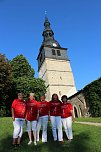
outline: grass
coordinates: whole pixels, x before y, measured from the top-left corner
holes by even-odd
[[[64,142],[65,143],[61,144],[57,142],[53,142],[53,140],[50,126],[49,125],[48,132],[48,143],[44,144],[40,141],[36,147],[35,148],[34,144],[33,144],[29,146],[27,145],[28,139],[27,133],[24,131],[22,139],[21,147],[15,150],[11,148],[12,136],[13,129],[12,120],[11,118],[0,118],[0,152],[15,152],[13,151],[20,152],[63,152],[61,151],[66,152],[101,152],[101,127],[92,126],[86,125],[77,124],[73,123],[73,130],[74,138],[72,142],[70,143],[68,143],[64,132]]]
[[[76,121],[83,122],[88,122],[101,123],[101,117],[95,118],[91,117],[87,118],[89,117],[85,118],[75,118]]]

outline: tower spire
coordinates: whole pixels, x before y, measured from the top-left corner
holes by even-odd
[[[45,11],[45,19],[44,24],[45,28],[44,31],[46,29],[51,30],[50,25],[50,23],[47,16],[47,11]]]
[[[45,9],[45,20],[47,17],[47,11]]]
[[[47,15],[47,11],[45,11],[45,21],[47,22],[48,21],[49,23]]]
[[[51,46],[53,46],[54,43],[56,45],[54,46],[60,47],[59,43],[54,39],[54,33],[50,26],[50,23],[47,16],[47,11],[45,11],[45,17],[44,26],[44,30],[42,35],[44,39],[43,42],[42,46],[43,45],[46,46],[46,45]]]

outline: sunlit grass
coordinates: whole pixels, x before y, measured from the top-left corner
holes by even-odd
[[[66,138],[65,133],[64,134],[64,142],[65,143],[61,144],[58,142],[54,142],[53,140],[50,126],[49,125],[48,132],[48,143],[44,144],[40,141],[36,147],[35,148],[34,144],[33,144],[29,146],[27,145],[28,139],[27,133],[26,133],[24,128],[24,132],[22,140],[21,147],[17,149],[16,150],[11,148],[12,136],[13,129],[12,120],[11,118],[0,118],[0,152],[15,152],[13,151],[22,152],[101,152],[101,127],[92,126],[86,125],[84,125],[73,123],[73,130],[74,138],[72,142],[70,143],[69,144]]]
[[[101,117],[95,118],[91,117],[87,118],[89,117],[85,118],[75,118],[76,121],[86,122],[90,122],[101,123]]]

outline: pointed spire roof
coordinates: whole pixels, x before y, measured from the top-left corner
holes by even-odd
[[[50,26],[50,23],[46,14],[45,15],[44,28],[42,36],[43,36],[43,41],[42,46],[46,46],[55,47],[60,47],[59,43],[54,39],[54,33]]]
[[[51,31],[53,35],[54,35],[54,34],[50,26],[50,23],[47,16],[45,15],[44,28],[43,35],[45,31],[48,32],[46,31]]]
[[[50,29],[51,31],[50,24],[50,23],[47,16],[47,12],[45,10],[45,19],[44,24],[45,30],[46,30]]]

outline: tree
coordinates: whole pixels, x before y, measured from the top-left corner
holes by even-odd
[[[16,79],[15,78],[15,82],[16,86],[15,84],[16,91],[16,95],[18,92],[23,92],[24,94],[25,99],[28,98],[30,92],[34,92],[35,94],[36,99],[39,100],[39,98],[41,94],[45,94],[46,92],[46,88],[43,80],[38,78],[38,79],[25,76],[21,77],[20,77]]]
[[[89,111],[91,115],[91,116],[96,117],[101,117],[101,78],[99,78],[99,79],[94,81],[86,86],[84,89],[84,93],[87,101],[88,101],[89,105]]]
[[[15,59],[14,57],[12,61],[10,61],[10,62],[12,69],[12,73],[14,77],[15,78],[25,76],[29,77],[33,77],[35,72],[34,71],[33,67],[32,69],[31,67],[26,59],[23,55],[19,55],[15,57]]]
[[[29,94],[30,91],[35,92],[36,98],[39,99],[40,94],[45,93],[46,91],[45,82],[41,79],[37,78],[39,79],[34,78],[34,69],[32,68],[31,67],[26,58],[22,55],[20,55],[16,56],[12,61],[10,61],[12,69],[12,73],[14,77],[14,82],[16,90],[15,92],[16,96],[18,92],[23,92],[25,96],[25,98],[27,98]]]
[[[17,93],[19,92],[23,92],[24,94],[25,99],[28,98],[30,92],[35,92],[36,99],[39,100],[39,98],[40,94],[44,94],[46,91],[45,82],[41,79],[37,78],[34,78],[34,70],[28,62],[26,58],[22,55],[19,55],[15,57],[12,61],[9,61],[5,56],[5,55],[0,54],[0,115],[8,115],[7,112],[10,113],[11,105],[13,100],[17,97]]]
[[[7,112],[7,108],[9,97],[13,96],[12,95],[11,91],[12,93],[13,83],[11,69],[11,68],[10,64],[8,60],[5,56],[6,55],[2,55],[0,52],[0,104],[1,114],[3,111],[3,113]]]

